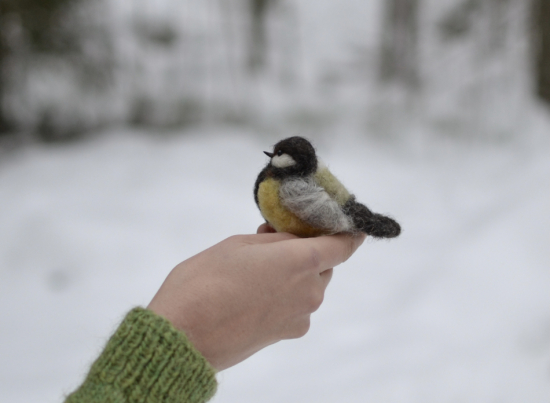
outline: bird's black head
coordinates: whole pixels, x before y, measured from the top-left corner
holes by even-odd
[[[271,158],[269,165],[274,176],[306,176],[314,173],[317,169],[317,159],[315,150],[310,142],[302,137],[295,136],[279,141],[274,147],[273,153],[267,152],[263,152]]]

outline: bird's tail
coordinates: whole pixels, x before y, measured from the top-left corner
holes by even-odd
[[[352,218],[355,228],[360,231],[377,238],[393,238],[398,236],[401,232],[401,227],[396,221],[389,217],[379,214],[371,212],[366,206],[360,203],[356,202],[353,196],[343,207],[345,213]]]

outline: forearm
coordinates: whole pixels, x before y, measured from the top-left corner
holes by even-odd
[[[183,333],[175,329],[169,321],[148,310],[137,308],[129,313],[109,341],[100,356],[92,366],[84,383],[66,399],[66,403],[88,403],[99,402],[126,403],[149,402],[153,403],[176,402],[205,402],[212,397],[216,389],[215,371],[199,352],[194,348]]]

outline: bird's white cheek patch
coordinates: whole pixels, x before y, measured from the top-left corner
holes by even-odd
[[[272,165],[278,168],[285,168],[296,164],[296,162],[290,155],[286,154],[282,154],[281,156],[274,156],[271,161]]]

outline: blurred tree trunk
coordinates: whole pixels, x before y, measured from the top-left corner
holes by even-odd
[[[489,43],[489,47],[491,51],[497,51],[506,47],[506,41],[507,37],[506,33],[509,28],[509,21],[507,17],[507,13],[511,5],[511,0],[493,0],[487,4],[490,12],[489,19],[490,34]]]
[[[71,17],[70,13],[78,2],[92,0],[0,0],[0,134],[13,130],[15,125],[7,112],[6,106],[9,102],[9,92],[7,83],[10,78],[7,65],[12,62],[14,57],[22,51],[27,55],[32,56],[48,54],[61,56],[74,53],[79,51],[78,36],[74,33],[76,27],[67,28],[67,22]],[[19,37],[19,41],[14,41],[15,36]]]
[[[550,104],[550,0],[533,0],[532,19],[532,29],[534,48],[534,59],[536,93],[542,100]]]
[[[250,44],[248,65],[249,69],[252,73],[262,70],[265,65],[266,41],[266,28],[265,23],[269,3],[274,0],[248,0],[251,19]]]
[[[416,88],[419,84],[418,61],[418,34],[419,4],[420,0],[387,0],[385,3],[384,22],[383,27],[380,70],[380,77],[383,82],[399,82],[410,88]]]
[[[0,4],[0,136],[7,133],[10,129],[9,123],[5,113],[5,90],[6,68],[6,64],[8,53],[8,48],[6,34],[4,31],[5,23],[4,18],[6,14],[4,4]]]
[[[3,50],[0,48],[0,136],[6,134],[9,130],[9,126],[4,110],[4,72],[3,74],[4,66],[4,62],[5,58]],[[1,48],[1,43],[0,47]]]

